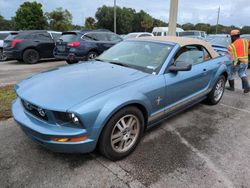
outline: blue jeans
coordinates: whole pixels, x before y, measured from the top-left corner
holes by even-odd
[[[240,78],[247,77],[247,73],[248,63],[240,63],[240,64],[235,66],[231,65],[228,69],[228,75],[229,73],[228,80],[234,80],[237,72]]]

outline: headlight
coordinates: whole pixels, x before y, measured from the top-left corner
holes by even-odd
[[[59,124],[70,123],[76,125],[81,125],[81,121],[80,120],[77,116],[77,115],[73,113],[59,112],[54,112],[54,115],[57,120],[57,121]]]
[[[79,124],[79,120],[77,116],[73,113],[69,113],[69,115],[68,113],[69,117],[74,124]]]

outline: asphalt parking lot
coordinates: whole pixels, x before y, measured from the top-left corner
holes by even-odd
[[[62,154],[54,153],[45,149],[28,139],[14,122],[13,119],[0,122],[0,141],[1,145],[0,154],[0,187],[108,187],[153,187],[165,188],[179,187],[192,188],[229,187],[246,188],[250,186],[250,94],[242,94],[242,91],[238,90],[234,92],[226,91],[220,104],[216,106],[208,106],[201,103],[186,111],[177,115],[158,126],[146,132],[141,142],[133,154],[120,161],[116,162],[112,162],[102,157],[96,152],[89,154]],[[62,61],[56,62],[48,62],[35,65],[19,65],[15,62],[0,62],[0,83],[4,84],[15,83],[24,78],[36,72],[59,66],[64,66],[66,63]],[[237,87],[240,88],[241,84],[237,79]]]
[[[0,61],[0,86],[14,84],[21,80],[26,78],[30,76],[35,73],[43,71],[61,66],[67,65],[68,64],[64,61],[55,61],[47,60],[43,60],[37,64],[31,65],[16,61]]]

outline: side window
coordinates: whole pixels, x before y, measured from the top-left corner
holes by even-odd
[[[102,32],[98,33],[95,33],[96,39],[99,41],[109,41],[108,38],[107,34],[105,33],[100,33]]]
[[[89,34],[86,34],[81,37],[83,40],[91,41],[95,40],[94,41],[97,39],[93,38],[94,37],[90,34],[92,33],[87,33]]]
[[[83,37],[83,39],[95,41],[98,41],[98,39],[96,35],[94,34],[96,33],[88,33],[87,35],[86,33]]]
[[[116,41],[121,41],[122,39],[118,36],[116,34],[110,33],[106,33],[107,40],[109,41],[118,42]]]
[[[205,48],[203,48],[204,56],[204,61],[208,61],[209,60],[213,58],[211,56]]]
[[[44,41],[48,42],[52,41],[51,37],[49,35],[41,33],[35,33],[37,34],[32,34],[32,38],[36,40]]]
[[[198,46],[186,46],[182,48],[181,48],[179,52],[176,54],[175,58],[175,62],[179,61],[183,62],[187,64],[190,64],[195,65],[201,63],[205,61],[204,57],[204,49],[202,47]]]
[[[164,32],[164,36],[167,36],[167,32]]]
[[[52,36],[54,41],[57,41],[61,36],[61,34],[57,33],[51,33]]]
[[[162,34],[162,32],[158,32],[157,31],[156,36],[161,36]]]
[[[101,41],[107,41],[107,37],[106,37],[105,33],[87,33],[89,34],[85,34],[82,38],[86,40]]]

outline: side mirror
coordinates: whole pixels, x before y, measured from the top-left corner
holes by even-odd
[[[174,64],[176,65],[172,65],[167,69],[171,72],[175,72],[184,71],[190,71],[192,68],[192,64],[187,64],[186,62],[178,61]]]

